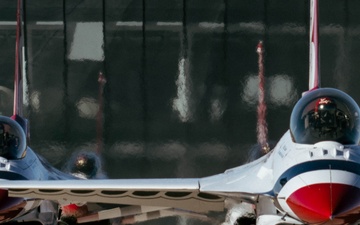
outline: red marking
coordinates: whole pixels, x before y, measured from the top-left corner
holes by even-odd
[[[263,53],[264,53],[262,40],[261,42],[260,40],[257,46],[258,60],[259,73],[258,71],[259,83],[259,94],[258,98],[257,117],[257,140],[260,145],[265,153],[269,152],[268,137],[268,129],[266,119],[266,112],[267,108],[265,100],[265,81],[264,72]]]
[[[296,215],[302,220],[310,224],[345,224],[352,223],[360,219],[360,215],[353,212],[360,208],[360,189],[351,185],[339,184],[323,183],[321,184],[315,184],[303,187],[297,190],[288,197],[286,201],[289,206]]]
[[[86,215],[88,213],[88,209],[86,205],[80,206],[79,206],[75,204],[68,204],[70,205],[62,206],[62,216],[66,217],[75,216],[73,217],[78,217]]]
[[[263,53],[263,42],[261,41],[260,40],[257,46],[257,53]]]
[[[316,103],[315,108],[315,112],[318,112],[319,108],[321,109],[321,106],[331,104],[335,105],[335,104],[330,98],[324,97],[325,98],[320,98]]]
[[[320,104],[327,104],[332,103],[331,99],[327,98],[320,98],[319,102],[317,103]]]

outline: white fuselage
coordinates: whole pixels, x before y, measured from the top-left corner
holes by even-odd
[[[312,224],[320,224],[324,223],[333,224],[344,224],[357,221],[360,217],[353,213],[360,208],[360,147],[356,145],[345,146],[333,141],[325,141],[317,143],[313,145],[299,144],[294,143],[291,138],[290,132],[287,132],[275,148],[268,161],[273,161],[274,193],[279,206],[279,210],[288,215],[301,221]]]

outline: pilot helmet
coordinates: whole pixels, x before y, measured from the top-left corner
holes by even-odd
[[[91,178],[95,176],[97,172],[98,168],[96,160],[95,155],[88,153],[82,152],[77,155],[75,159],[74,165],[72,165],[71,172],[75,174],[78,173],[82,173],[87,178]]]
[[[341,118],[339,118],[339,112],[337,108],[336,101],[332,99],[329,97],[320,97],[316,102],[314,111],[313,120],[311,125],[315,126],[319,129],[323,130],[327,130],[336,129],[336,126],[338,126],[337,122],[340,122]],[[343,116],[347,117],[347,114]]]
[[[290,125],[291,134],[294,142],[304,144],[314,144],[323,141],[335,141],[344,144],[358,144],[360,137],[360,109],[354,100],[349,96],[343,92],[332,88],[324,88],[309,92],[302,97],[295,106],[291,116]]]

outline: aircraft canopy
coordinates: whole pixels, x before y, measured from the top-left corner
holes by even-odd
[[[323,141],[335,141],[344,145],[353,144],[358,144],[360,136],[360,110],[358,105],[350,96],[343,92],[332,88],[321,88],[307,93],[299,100],[292,111],[290,123],[290,129],[293,139],[296,143],[307,144],[314,144]]]

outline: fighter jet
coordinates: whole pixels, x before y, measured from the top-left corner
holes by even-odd
[[[44,204],[53,204],[55,210],[74,210],[72,215],[78,224],[115,218],[120,218],[120,223],[129,224],[167,216],[182,215],[204,218],[211,212],[223,212],[229,203],[248,206],[248,212],[254,215],[256,225],[295,224],[353,224],[360,220],[360,149],[358,145],[360,137],[360,109],[356,102],[347,94],[335,88],[320,88],[318,0],[311,0],[310,8],[309,86],[294,107],[290,119],[290,129],[286,131],[275,147],[259,158],[247,164],[227,170],[223,173],[202,178],[138,179],[86,179],[63,173],[55,169],[28,147],[27,123],[18,110],[20,102],[15,95],[14,115],[10,117],[0,116],[0,199],[0,218],[1,222],[25,220],[29,215],[41,222],[45,215],[41,208]],[[20,73],[15,73],[15,93],[18,93],[19,84],[21,80]]]

